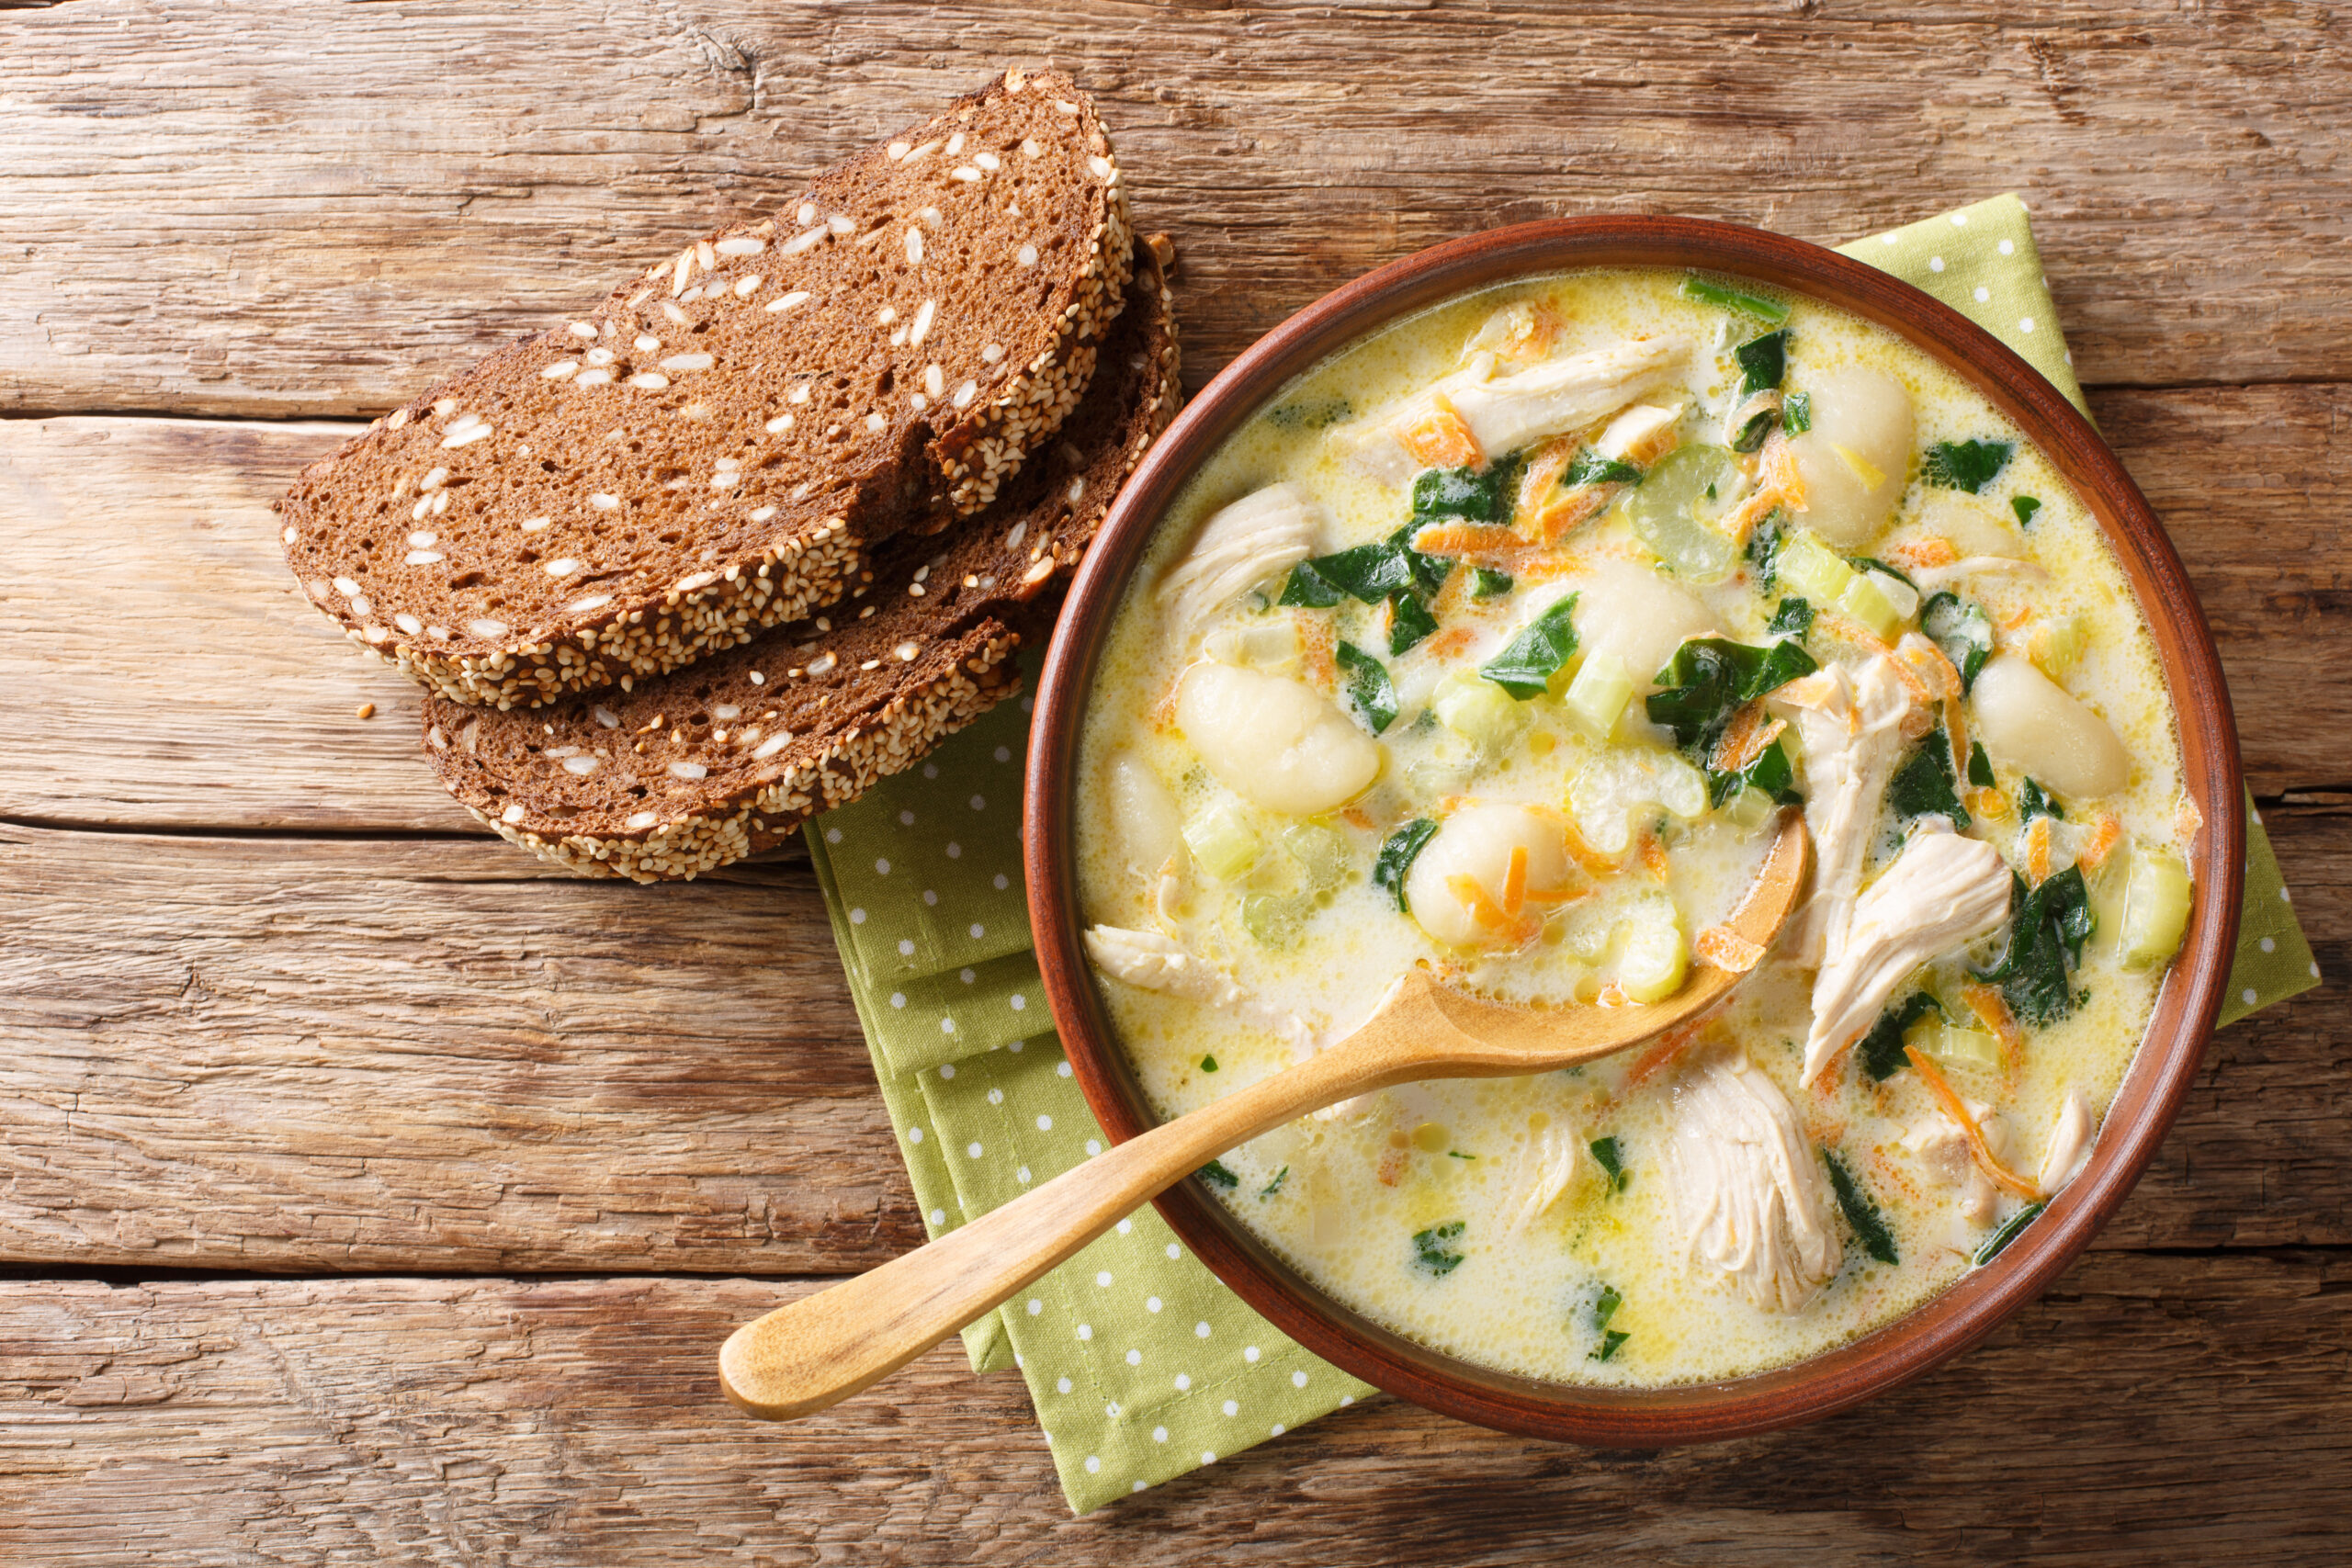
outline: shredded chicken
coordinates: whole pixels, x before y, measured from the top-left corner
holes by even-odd
[[[1789,1313],[1800,1310],[1838,1266],[1843,1251],[1831,1221],[1832,1202],[1824,1174],[1786,1097],[1771,1080],[1735,1050],[1710,1057],[1676,1085],[1673,1129],[1665,1152],[1675,1209],[1695,1261],[1729,1278],[1758,1309]]]
[[[2075,1179],[2086,1162],[2096,1129],[2096,1120],[2088,1102],[2078,1089],[2070,1088],[2054,1122],[2044,1156],[2037,1176],[2037,1184],[2046,1195],[2053,1196]]]
[[[1135,987],[1217,1006],[1228,1006],[1241,998],[1240,988],[1217,967],[1186,949],[1179,941],[1161,933],[1098,925],[1083,933],[1090,958],[1102,972]]]
[[[1971,1224],[1981,1227],[1992,1220],[2000,1190],[1973,1160],[1966,1134],[1949,1114],[1938,1110],[1909,1128],[1901,1141],[1902,1147],[1916,1158],[1926,1174],[1939,1186],[1960,1190],[1960,1213]],[[1963,1102],[1995,1157],[2005,1156],[2008,1142],[2007,1122],[1987,1104],[1971,1100]]]
[[[1997,556],[1972,556],[1943,564],[1914,567],[1908,574],[1922,592],[1932,593],[1951,587],[1973,576],[1982,574],[2008,574],[2045,580],[2049,572],[2037,562]]]
[[[1645,468],[1678,445],[1675,431],[1685,405],[1679,402],[1668,408],[1640,403],[1621,412],[1593,442],[1593,450],[1605,458],[1621,459]]]
[[[1263,488],[1221,509],[1204,525],[1186,555],[1167,572],[1159,586],[1159,596],[1181,627],[1194,628],[1249,589],[1288,570],[1312,553],[1322,513],[1317,502],[1284,482]]]
[[[1402,441],[1438,410],[1448,410],[1465,426],[1485,457],[1513,452],[1543,438],[1589,424],[1611,413],[1661,384],[1685,355],[1687,345],[1674,339],[1633,339],[1599,350],[1540,362],[1528,368],[1498,376],[1493,354],[1478,353],[1469,365],[1398,405],[1333,434],[1372,476],[1395,485],[1411,479],[1420,467]]]
[[[1539,1134],[1531,1149],[1534,1173],[1527,1191],[1505,1234],[1512,1236],[1523,1230],[1555,1204],[1576,1176],[1579,1158],[1578,1141],[1557,1127],[1547,1126]]]
[[[1817,965],[1833,957],[1845,940],[1882,797],[1900,759],[1905,725],[1913,712],[1913,697],[1892,660],[1874,654],[1854,670],[1837,663],[1780,688],[1767,702],[1773,712],[1792,721],[1798,731],[1807,783],[1806,821],[1815,852],[1814,893],[1794,921],[1791,951],[1800,964]]]

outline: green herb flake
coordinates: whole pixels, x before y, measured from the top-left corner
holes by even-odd
[[[1685,274],[1679,288],[1681,297],[1691,301],[1734,310],[1751,316],[1770,325],[1777,325],[1787,318],[1791,308],[1781,301],[1743,288],[1712,280],[1695,274]]]
[[[1200,1063],[1200,1069],[1205,1073],[1214,1073],[1219,1070],[1217,1062],[1213,1055],[1204,1055]]]
[[[1335,654],[1348,697],[1376,736],[1385,730],[1396,716],[1399,708],[1396,691],[1385,666],[1376,658],[1343,639],[1338,642]]]
[[[1973,690],[1973,682],[1994,651],[1994,635],[1990,619],[1981,607],[1947,591],[1935,593],[1927,600],[1921,611],[1921,630],[1947,657],[1961,675],[1963,694]]]
[[[2029,495],[2018,495],[2011,500],[2011,506],[2021,529],[2030,528],[2035,515],[2042,507],[2043,503],[2039,498]]]
[[[1522,628],[1498,654],[1481,667],[1479,673],[1522,702],[1546,694],[1551,680],[1574,654],[1578,644],[1572,616],[1578,595],[1571,592],[1554,604]]]
[[[1792,637],[1801,639],[1809,635],[1816,612],[1804,597],[1792,596],[1781,598],[1772,620],[1767,628],[1768,635],[1775,637]]]
[[[2020,824],[2029,823],[2036,817],[2046,817],[2064,821],[2065,815],[2063,807],[2032,778],[2029,777],[2022,782],[2018,797]]]
[[[1638,485],[1645,476],[1642,469],[1623,459],[1605,457],[1589,449],[1580,453],[1572,462],[1560,481],[1564,488],[1577,488],[1607,484]]]
[[[1475,600],[1482,600],[1498,596],[1510,592],[1514,585],[1514,578],[1509,573],[1487,568],[1480,567],[1474,569],[1471,581],[1470,595]]]
[[[1432,1277],[1442,1278],[1449,1274],[1464,1260],[1464,1255],[1452,1246],[1465,1233],[1465,1221],[1453,1220],[1415,1233],[1411,1238],[1414,1253],[1413,1267]]]
[[[2080,999],[2070,987],[2069,965],[2079,961],[2081,949],[2095,927],[2083,873],[2075,865],[2029,891],[2021,878],[2013,877],[2012,916],[2004,951],[1992,967],[1973,972],[1978,979],[1998,984],[2012,1012],[2026,1021],[2043,1025],[2067,1016]]]
[[[1466,1161],[1474,1161],[1478,1157],[1475,1154],[1455,1150],[1448,1150],[1448,1157]]]
[[[1939,442],[1929,449],[1922,465],[1922,478],[1931,485],[1976,494],[2002,470],[2016,448],[2012,442],[1970,440],[1962,442]]]
[[[1327,608],[1337,605],[1344,594],[1340,587],[1323,575],[1312,560],[1300,562],[1293,568],[1276,601],[1279,605],[1298,607]]]
[[[1901,1002],[1889,1007],[1857,1045],[1857,1054],[1873,1081],[1883,1081],[1908,1065],[1905,1051],[1905,1035],[1911,1027],[1931,1014],[1944,1016],[1944,1010],[1936,996],[1924,990],[1914,992]]]
[[[1987,1264],[2002,1251],[2039,1216],[2047,1206],[2046,1202],[2035,1201],[2020,1209],[2001,1224],[1979,1247],[1972,1259],[1975,1267],[1982,1267]]]
[[[1967,776],[1972,785],[1981,788],[1993,787],[1996,781],[1993,767],[1981,742],[1972,740]]]
[[[1812,423],[1812,412],[1809,392],[1798,392],[1788,395],[1783,406],[1783,424],[1791,434],[1803,434],[1810,430]]]
[[[1871,1257],[1884,1264],[1894,1265],[1900,1260],[1893,1239],[1879,1209],[1837,1154],[1826,1151],[1823,1155],[1838,1203],[1854,1233]]]
[[[1623,1303],[1623,1294],[1612,1285],[1604,1283],[1591,1308],[1592,1325],[1600,1337],[1600,1346],[1588,1354],[1589,1359],[1607,1362],[1631,1336],[1628,1332],[1610,1329],[1609,1325]]]
[[[1743,372],[1741,396],[1747,396],[1777,389],[1785,376],[1786,354],[1790,334],[1783,329],[1758,337],[1738,346],[1734,352],[1734,357]]]
[[[1616,1136],[1612,1135],[1591,1141],[1588,1149],[1603,1171],[1610,1190],[1612,1193],[1624,1190],[1630,1179],[1630,1174],[1624,1167],[1620,1142]]]
[[[1390,595],[1387,601],[1388,612],[1387,648],[1392,657],[1402,655],[1438,630],[1438,623],[1421,599],[1412,593],[1397,592]]]
[[[1213,1159],[1195,1172],[1202,1179],[1217,1188],[1229,1191],[1238,1188],[1238,1180],[1235,1174],[1219,1161]]]
[[[1896,773],[1887,787],[1885,800],[1899,818],[1906,819],[1938,813],[1950,818],[1957,828],[1965,829],[1972,819],[1958,799],[1948,736],[1940,725],[1928,729],[1910,760]]]
[[[1280,1168],[1273,1178],[1256,1194],[1261,1201],[1272,1199],[1281,1191],[1289,1174],[1289,1168],[1286,1165]]]
[[[1282,430],[1319,430],[1345,421],[1353,415],[1351,404],[1344,396],[1284,404],[1271,411],[1266,416],[1269,423]]]
[[[1405,882],[1412,863],[1441,825],[1435,819],[1420,818],[1404,824],[1384,842],[1375,859],[1372,878],[1374,885],[1390,891],[1400,912],[1409,913]]]
[[[1617,1350],[1631,1337],[1628,1331],[1606,1330],[1603,1334],[1601,1346],[1592,1354],[1592,1358],[1605,1362],[1612,1359]]]

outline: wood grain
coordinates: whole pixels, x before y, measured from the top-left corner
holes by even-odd
[[[157,1560],[189,1568],[254,1562],[704,1564],[716,1561],[888,1563],[1547,1564],[1631,1549],[1657,1562],[1929,1561],[1963,1566],[2021,1561],[2341,1562],[2351,1530],[2338,1506],[2352,1475],[2352,1403],[2342,1398],[2352,1316],[2352,1260],[2295,1253],[2203,1258],[2094,1254],[1972,1355],[1860,1411],[1792,1433],[1655,1455],[1587,1450],[1485,1433],[1385,1399],[1352,1409],[1081,1520],[1068,1517],[1017,1377],[973,1378],[951,1351],[929,1355],[883,1389],[781,1430],[744,1419],[718,1397],[710,1349],[733,1322],[802,1288],[737,1280],[359,1280],[0,1284],[0,1555],[58,1568]]]
[[[1988,5],[1804,6],[1777,17],[1679,0],[1552,11],[1518,6],[934,6],[554,4],[518,9],[458,0],[356,8],[265,0],[227,28],[203,5],[90,0],[0,19],[0,409],[296,414],[381,412],[505,339],[544,327],[703,227],[774,208],[808,174],[1011,63],[1054,59],[1101,95],[1145,219],[1181,236],[1199,296],[1198,366],[1215,365],[1331,284],[1435,241],[1517,219],[1600,210],[1684,211],[1838,242],[2010,187],[2030,201],[2085,378],[2135,385],[2352,377],[2343,192],[2352,144],[2352,51],[2325,9],[2069,2],[2018,15]]]

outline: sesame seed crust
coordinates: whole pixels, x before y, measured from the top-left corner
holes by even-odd
[[[984,508],[1082,396],[1130,277],[1128,223],[1119,173],[1091,105],[1065,76],[1011,73],[910,130],[829,171],[771,219],[720,229],[623,284],[594,310],[507,349],[392,414],[304,474],[282,504],[284,548],[306,594],[352,638],[450,701],[511,710],[660,677],[851,595],[883,541]],[[969,141],[960,163],[939,150],[958,135]]]

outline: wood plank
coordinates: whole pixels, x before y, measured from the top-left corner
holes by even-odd
[[[342,426],[111,418],[0,421],[0,688],[16,693],[16,745],[0,756],[0,818],[107,826],[480,832],[437,787],[418,750],[418,689],[348,643],[298,597],[267,508],[295,470],[347,434]],[[2096,400],[2102,424],[2169,525],[2195,576],[2231,673],[2251,783],[2262,795],[2348,778],[2337,740],[2352,725],[2352,386],[2108,392]]]
[[[2352,1331],[2352,1260],[2328,1254],[2182,1258],[2106,1253],[2088,1259],[1971,1355],[1905,1390],[1812,1428],[1656,1457],[1549,1446],[1466,1427],[1392,1400],[1375,1400],[1084,1518],[1068,1517],[1017,1377],[973,1378],[952,1352],[934,1352],[882,1387],[804,1424],[762,1427],[722,1404],[711,1371],[716,1345],[732,1324],[801,1289],[735,1280],[381,1280],[0,1284],[0,1552],[56,1567],[163,1559],[190,1568],[254,1562],[703,1564],[718,1559],[946,1564],[1050,1562],[1390,1564],[1544,1564],[1637,1547],[1656,1561],[2092,1564],[2235,1558],[2286,1565],[2341,1562],[2352,1530],[2352,1404],[2343,1400],[2343,1339]]]
[[[540,328],[698,229],[786,199],[806,175],[1013,62],[1054,58],[1102,96],[1146,221],[1175,231],[1189,257],[1196,376],[1338,281],[1436,241],[1517,219],[1598,211],[1678,211],[1754,223],[1834,243],[2011,187],[2033,205],[2059,305],[2086,380],[2138,385],[2352,376],[2343,204],[2352,102],[2345,39],[2318,12],[2071,0],[2019,17],[1995,6],[1849,5],[1767,18],[1692,0],[1550,8],[1254,6],[1153,9],[1091,0],[1013,6],[762,6],[752,0],[617,12],[581,0],[522,10],[447,0],[391,7],[253,4],[227,28],[205,5],[88,0],[0,22],[0,410],[309,414],[381,411],[510,336]]]
[[[11,1047],[0,1059],[0,1258],[57,1265],[159,1264],[289,1271],[690,1270],[829,1273],[866,1268],[918,1243],[922,1235],[806,863],[745,866],[714,880],[648,889],[559,876],[492,840],[250,840],[0,828],[0,1035]],[[2222,1032],[2165,1151],[2103,1246],[2352,1245],[2352,1076],[2335,988]],[[2352,972],[2352,815],[2273,817],[2305,913],[2335,976]]]

